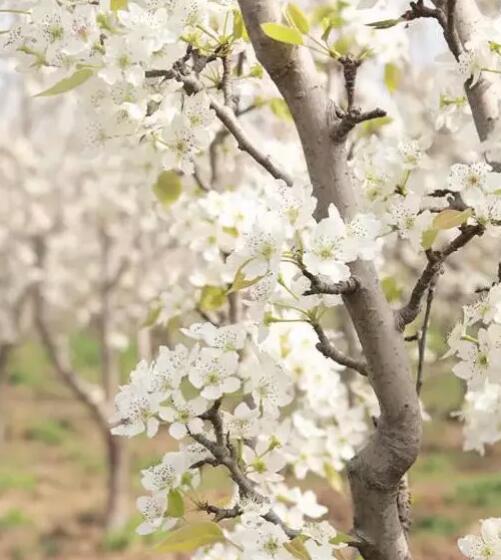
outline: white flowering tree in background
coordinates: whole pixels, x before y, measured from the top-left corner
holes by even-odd
[[[137,532],[167,531],[162,547],[165,552],[196,552],[197,558],[288,559],[346,558],[350,546],[367,560],[409,559],[410,508],[406,475],[419,453],[422,413],[419,401],[431,308],[448,264],[471,243],[497,248],[501,215],[501,141],[499,124],[501,33],[498,4],[486,5],[483,15],[473,0],[397,3],[301,2],[301,6],[276,0],[112,0],[100,2],[43,0],[11,3],[17,19],[2,41],[23,72],[46,80],[41,97],[73,93],[78,100],[75,127],[96,159],[95,170],[104,182],[103,189],[80,189],[77,176],[57,192],[60,203],[74,194],[97,201],[97,236],[87,243],[103,251],[114,234],[106,200],[120,206],[136,196],[139,211],[129,228],[150,216],[146,186],[157,196],[156,213],[164,220],[151,235],[165,234],[181,249],[182,273],[173,283],[160,255],[153,269],[166,278],[150,308],[150,322],[177,321],[185,343],[160,347],[154,360],[140,362],[116,397],[113,434],[132,437],[145,431],[151,437],[164,428],[180,446],[141,474],[147,495],[137,501],[145,519]],[[501,439],[501,306],[499,256],[494,248],[483,285],[464,290],[464,315],[449,337],[450,353],[458,358],[452,370],[467,385],[465,411],[466,448],[479,450]],[[293,485],[310,473],[337,482],[346,473],[354,506],[354,526],[347,536],[320,518],[328,511],[311,492]],[[65,221],[80,243],[70,244],[69,260],[59,261],[57,242],[52,258],[96,283],[98,295],[121,267],[86,270],[87,233],[94,229],[79,215]],[[460,539],[460,550],[470,558],[501,558],[500,519],[483,521],[482,536]],[[418,274],[408,278],[400,307],[387,302],[381,280],[396,271],[398,254],[411,255]],[[206,469],[223,469],[233,490],[225,505],[211,503],[195,491]],[[137,168],[137,194],[128,191],[129,179],[105,180],[117,157],[121,169]],[[135,283],[148,285],[140,260],[147,247],[139,246]],[[41,247],[35,253],[42,268],[54,263]],[[78,301],[70,294],[61,302],[77,316]],[[37,318],[43,337],[53,336],[38,308]],[[196,508],[210,517],[193,522],[186,514]],[[413,375],[410,357],[418,341],[417,375]],[[125,227],[125,251],[133,250],[132,231]]]
[[[156,231],[155,216],[144,216],[152,201],[149,194],[145,197],[141,187],[144,171],[139,163],[125,161],[120,157],[101,163],[81,158],[71,121],[72,103],[53,104],[49,112],[31,101],[18,89],[22,111],[22,117],[9,119],[4,138],[16,138],[2,145],[0,159],[2,171],[1,196],[8,203],[2,206],[2,254],[6,265],[2,269],[2,335],[1,356],[2,376],[6,375],[9,352],[35,329],[59,378],[87,408],[103,438],[108,468],[106,527],[110,531],[120,528],[128,520],[129,482],[126,442],[110,433],[109,420],[113,407],[113,399],[120,382],[119,354],[137,339],[137,328],[144,320],[144,310],[158,293],[166,277],[152,264],[168,263],[170,239]],[[99,383],[90,383],[72,361],[71,338],[79,329],[97,333],[101,372]],[[51,148],[50,155],[43,149],[49,137]]]

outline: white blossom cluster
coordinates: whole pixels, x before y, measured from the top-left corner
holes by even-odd
[[[501,375],[499,367],[501,356],[501,284],[496,284],[484,292],[476,302],[464,308],[463,320],[455,326],[448,339],[450,349],[446,356],[453,355],[460,361],[452,368],[455,375],[466,381],[468,390],[466,395],[464,408],[461,414],[465,422],[465,449],[474,449],[483,453],[485,444],[493,444],[501,439],[501,413],[499,405],[501,396]]]
[[[131,437],[145,431],[152,437],[164,423],[173,438],[180,441],[180,450],[167,453],[161,463],[143,471],[142,484],[150,494],[138,499],[138,507],[145,520],[137,530],[141,534],[173,528],[180,519],[169,515],[170,501],[190,493],[200,482],[203,465],[218,465],[217,446],[227,445],[233,450],[236,467],[230,467],[235,491],[226,508],[237,508],[238,523],[227,538],[239,547],[230,546],[227,554],[240,558],[293,558],[283,546],[290,538],[281,526],[267,520],[266,515],[272,510],[289,529],[300,532],[309,538],[305,545],[315,559],[317,553],[332,554],[336,532],[327,522],[313,522],[328,511],[317,503],[315,494],[286,486],[284,476],[290,467],[302,479],[310,470],[326,477],[325,464],[340,469],[353,454],[355,446],[361,442],[367,430],[362,406],[350,406],[340,375],[312,346],[308,348],[306,332],[300,340],[297,331],[276,333],[281,342],[284,361],[280,362],[264,349],[274,346],[271,340],[261,348],[252,341],[252,334],[239,324],[217,328],[210,323],[201,323],[184,330],[185,334],[195,341],[191,348],[181,345],[172,350],[162,346],[153,363],[141,362],[131,374],[130,383],[122,387],[116,398],[115,434]],[[246,482],[242,484],[231,468],[236,468]],[[215,409],[220,420],[216,423],[210,420]]]
[[[106,0],[98,2],[58,2],[54,0],[25,2],[26,14],[2,40],[5,48],[16,55],[21,71],[47,75],[47,82],[57,86],[67,81],[67,88],[79,87],[82,114],[86,120],[82,125],[89,152],[96,153],[108,149],[110,153],[119,146],[147,143],[151,148],[150,158],[168,168],[175,167],[190,172],[194,155],[208,147],[212,134],[213,115],[204,92],[189,97],[182,93],[183,84],[172,76],[163,86],[157,78],[148,79],[147,72],[157,70],[172,72],[176,62],[185,56],[190,43],[207,52],[214,50],[212,32],[206,27],[215,20],[221,23],[220,33],[230,33],[232,12],[228,3],[216,1],[203,2],[191,0],[140,1],[128,4]]]
[[[458,540],[458,546],[463,555],[470,560],[497,560],[501,559],[501,518],[489,518],[481,521],[481,532],[480,536],[474,535],[468,535]]]

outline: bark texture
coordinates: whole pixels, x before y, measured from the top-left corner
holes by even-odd
[[[466,86],[466,91],[475,124],[480,140],[487,140],[494,129],[499,114],[498,99],[491,82],[485,72],[484,72],[479,81],[472,87]],[[454,20],[457,33],[460,40],[463,45],[468,42],[484,17],[476,4],[475,0],[456,0],[455,5]],[[500,164],[493,164],[497,167]]]
[[[397,496],[400,480],[414,462],[419,451],[421,432],[421,419],[419,405],[402,336],[396,329],[393,314],[380,288],[373,263],[358,261],[351,266],[353,276],[359,281],[360,287],[352,294],[343,297],[368,362],[370,380],[379,400],[381,412],[376,431],[361,451],[351,462],[348,469],[355,511],[354,532],[361,543],[358,549],[366,560],[408,560],[410,555],[405,534],[399,519]],[[344,142],[332,140],[331,133],[335,118],[323,84],[314,66],[314,62],[306,49],[290,47],[267,38],[261,31],[260,23],[280,20],[280,9],[272,0],[239,0],[246,25],[258,58],[277,86],[288,105],[299,133],[315,195],[318,200],[316,219],[327,217],[328,205],[334,202],[344,219],[351,219],[358,211],[360,194],[352,183],[348,167]]]

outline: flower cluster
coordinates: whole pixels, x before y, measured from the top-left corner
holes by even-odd
[[[303,478],[310,470],[329,479],[353,456],[356,447],[361,444],[367,429],[363,405],[350,403],[346,386],[340,380],[340,367],[336,370],[315,348],[313,331],[307,327],[299,339],[297,329],[286,331],[277,325],[264,345],[256,346],[251,332],[240,325],[217,327],[210,323],[199,323],[182,330],[192,342],[191,349],[181,344],[172,349],[161,347],[153,363],[142,361],[131,374],[130,383],[122,387],[116,397],[113,434],[131,437],[145,431],[151,438],[164,423],[171,437],[180,442],[179,450],[167,453],[160,463],[142,471],[142,486],[150,493],[138,499],[138,508],[145,519],[138,529],[140,535],[174,528],[178,522],[180,505],[200,483],[204,466],[225,466],[232,480],[233,492],[225,509],[199,502],[199,508],[220,518],[235,518],[239,521],[228,535],[228,542],[236,544],[244,552],[237,558],[293,558],[285,546],[293,534],[301,532],[308,539],[303,545],[313,554],[331,554],[337,544],[335,531],[326,521],[314,522],[328,511],[318,503],[313,492],[287,487],[284,476],[286,467],[291,467],[297,477]],[[284,359],[281,366],[274,356],[278,351]],[[234,545],[228,544],[228,557],[235,553]]]
[[[83,127],[89,151],[97,153],[108,147],[115,151],[118,143],[134,146],[140,141],[152,147],[151,159],[168,168],[175,167],[185,171],[192,171],[192,157],[208,147],[212,134],[213,115],[204,92],[190,96],[184,93],[182,79],[176,70],[178,61],[183,61],[188,48],[212,49],[208,43],[211,33],[206,27],[209,21],[223,22],[233,15],[228,5],[218,1],[200,2],[194,0],[118,2],[73,3],[45,0],[27,3],[25,17],[11,29],[3,43],[6,48],[16,54],[22,69],[27,72],[43,73],[56,91],[78,88],[83,113],[87,121]],[[170,77],[160,85],[158,77]],[[185,42],[186,37],[192,37],[191,46]],[[53,94],[49,87],[45,94]]]
[[[501,358],[501,284],[495,284],[491,289],[486,291],[475,303],[465,307],[463,320],[456,325],[448,339],[450,349],[447,355],[455,355],[459,361],[453,368],[455,375],[466,381],[468,390],[462,415],[465,420],[465,447],[483,452],[484,444],[492,444],[501,439],[501,432],[499,418],[499,398],[501,390],[501,375],[499,371],[499,365]]]
[[[501,518],[490,518],[481,521],[481,535],[468,535],[458,540],[458,546],[463,555],[470,560],[497,560],[501,559]]]

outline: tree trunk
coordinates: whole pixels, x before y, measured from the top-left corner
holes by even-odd
[[[8,385],[8,359],[13,346],[8,343],[0,345],[0,447],[5,443],[7,432],[7,418],[6,409]]]
[[[376,431],[365,446],[349,464],[348,470],[354,505],[354,533],[360,541],[359,551],[366,560],[406,560],[411,557],[404,531],[399,520],[397,501],[398,488],[402,477],[418,456],[421,433],[421,417],[419,404],[402,335],[396,330],[393,311],[384,298],[373,263],[359,260],[350,266],[352,274],[360,283],[360,288],[351,295],[343,297],[353,322],[369,366],[369,380],[378,398],[381,410]],[[310,54],[306,49],[292,47],[270,40],[262,32],[259,24],[281,20],[279,5],[270,0],[239,0],[246,26],[258,58],[277,86],[288,105],[299,133],[311,180],[318,203],[316,219],[327,217],[329,204],[334,203],[345,220],[351,219],[360,208],[359,200],[361,195],[351,182],[344,143],[331,138],[333,112]]]
[[[106,435],[106,444],[108,472],[107,499],[105,525],[107,533],[119,530],[123,528],[128,518],[129,505],[128,501],[129,495],[129,462],[126,442],[124,439],[112,435],[108,432]]]

